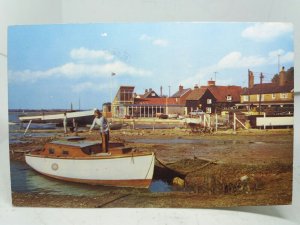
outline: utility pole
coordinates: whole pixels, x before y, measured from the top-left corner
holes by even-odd
[[[260,75],[260,81],[259,96],[259,116],[261,113],[261,102],[262,92],[261,94],[262,90],[262,81],[264,77],[262,73]]]
[[[280,72],[280,56],[282,55],[278,54],[278,76]]]

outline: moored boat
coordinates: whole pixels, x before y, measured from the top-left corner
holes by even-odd
[[[109,152],[103,152],[101,142],[81,140],[58,140],[46,144],[43,150],[31,152],[25,155],[26,163],[36,171],[47,176],[63,180],[68,181],[98,185],[142,188],[148,188],[152,180],[154,170],[155,156],[153,152],[141,152],[135,151],[131,148],[126,148],[117,143],[110,144]]]

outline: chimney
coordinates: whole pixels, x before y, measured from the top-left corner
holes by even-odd
[[[215,86],[215,81],[211,80],[209,81],[208,82],[208,86]]]
[[[162,97],[163,93],[163,88],[164,87],[160,86],[160,97]]]
[[[279,86],[283,86],[286,85],[287,81],[286,70],[285,72],[285,67],[282,67],[282,69],[279,74]]]
[[[180,92],[183,91],[183,86],[181,85],[180,84],[179,89]]]
[[[248,70],[248,88],[253,88],[254,84],[254,76],[252,71]]]
[[[153,91],[152,90],[152,88],[149,88],[149,92]]]
[[[145,94],[148,93],[148,89],[145,89]]]
[[[199,89],[198,85],[196,84],[195,83],[194,89]]]

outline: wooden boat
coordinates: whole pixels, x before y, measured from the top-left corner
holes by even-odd
[[[46,144],[43,150],[29,153],[25,155],[26,163],[36,171],[47,176],[63,180],[68,181],[98,185],[142,188],[148,188],[152,180],[154,170],[155,156],[153,152],[141,152],[135,151],[131,148],[126,148],[118,143],[111,143],[107,153],[101,150],[106,148],[99,142],[83,140],[76,140],[69,139],[65,140],[57,140]]]

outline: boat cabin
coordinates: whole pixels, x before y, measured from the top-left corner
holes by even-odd
[[[97,141],[89,141],[80,139],[75,141],[73,140],[57,140],[46,144],[43,150],[38,152],[34,152],[33,154],[47,157],[61,157],[66,158],[94,156],[98,156],[116,154],[123,154],[131,152],[132,148],[125,148],[123,143],[109,143],[109,152],[107,153],[102,150],[102,146],[101,142]]]

